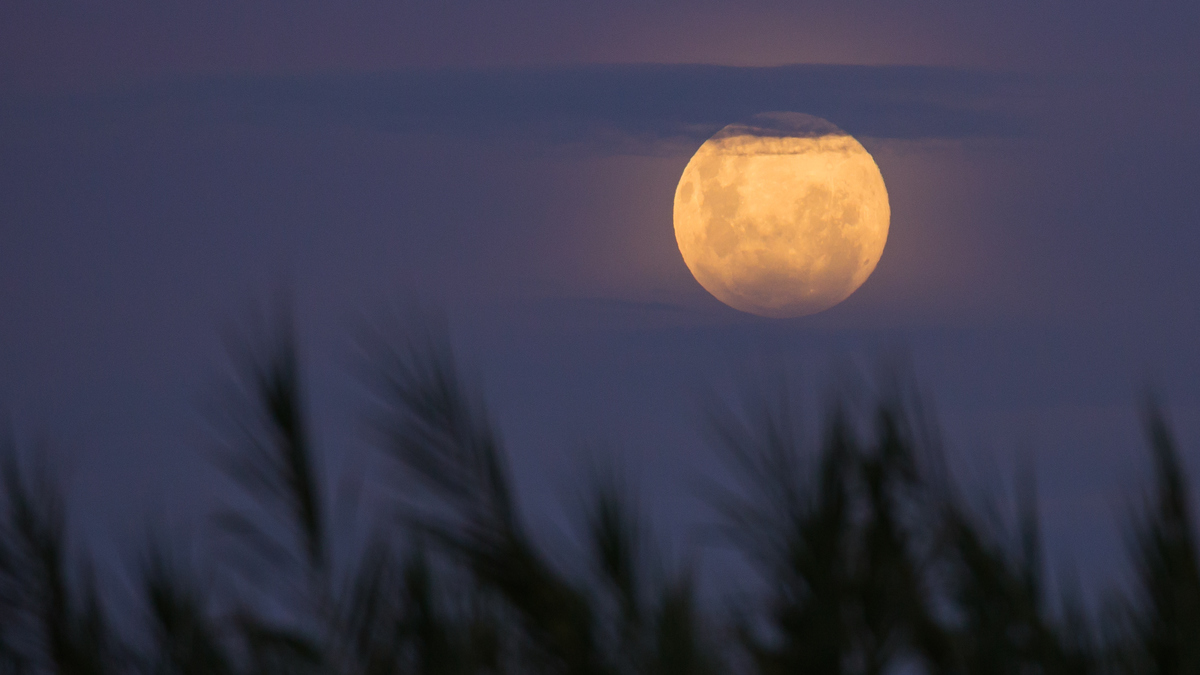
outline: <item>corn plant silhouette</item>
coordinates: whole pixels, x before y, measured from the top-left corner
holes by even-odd
[[[1132,661],[1139,672],[1157,674],[1200,673],[1200,560],[1190,499],[1176,445],[1160,407],[1151,402],[1145,405],[1143,417],[1148,434],[1154,467],[1155,489],[1139,524],[1133,533],[1133,555],[1140,594],[1132,603],[1136,653]]]
[[[243,648],[248,655],[254,673],[471,673],[495,661],[492,651],[482,648],[491,632],[486,611],[475,611],[456,616],[448,612],[427,556],[417,547],[405,556],[398,555],[396,540],[405,537],[403,532],[379,531],[363,546],[358,564],[337,584],[331,558],[330,520],[317,451],[312,442],[296,345],[285,312],[275,348],[263,366],[251,368],[249,413],[242,427],[243,450],[227,463],[230,473],[259,506],[258,518],[242,510],[219,513],[219,524],[257,554],[248,567],[251,578],[275,577],[293,580],[286,589],[295,601],[290,625],[266,619],[252,607],[239,608],[236,619]]]
[[[235,671],[227,646],[210,614],[209,599],[197,583],[198,574],[189,567],[168,555],[169,544],[153,537],[148,543],[138,575],[149,611],[148,628],[152,646],[148,654],[143,655],[139,670],[158,675],[232,675]]]
[[[83,560],[72,558],[68,548],[65,510],[46,465],[38,464],[36,470],[24,470],[10,441],[0,458],[0,483],[3,487],[2,518],[0,522],[0,664],[10,672],[59,672],[86,675],[111,672],[120,665],[124,650],[111,630],[102,608],[89,565]]]
[[[480,401],[472,399],[459,381],[445,338],[428,336],[401,349],[378,353],[381,378],[377,391],[385,412],[382,433],[385,448],[404,470],[416,478],[441,507],[438,513],[411,508],[406,520],[461,560],[481,587],[501,600],[522,627],[515,648],[522,667],[536,671],[588,674],[635,672],[707,672],[717,665],[716,655],[706,648],[689,581],[682,578],[648,590],[643,538],[625,497],[610,484],[598,484],[585,534],[600,580],[590,586],[555,569],[527,532],[513,494],[504,451]]]
[[[509,472],[506,449],[479,396],[460,376],[444,332],[435,329],[407,340],[385,335],[366,348],[374,450],[391,470],[377,474],[392,501],[353,503],[346,516],[331,497],[322,449],[316,445],[304,369],[290,320],[283,312],[269,347],[242,351],[225,449],[217,456],[241,495],[212,516],[218,536],[202,543],[198,560],[161,535],[148,536],[129,576],[139,585],[144,612],[119,622],[85,555],[71,544],[68,510],[40,447],[40,462],[0,434],[0,673],[184,675],[538,673],[572,675],[704,675],[721,672],[874,675],[909,669],[935,674],[1200,674],[1200,560],[1190,498],[1178,449],[1160,408],[1147,404],[1144,416],[1156,481],[1128,534],[1136,582],[1110,613],[1092,617],[1076,602],[1052,603],[1033,487],[1024,490],[1013,528],[991,526],[964,502],[940,459],[938,442],[910,400],[883,396],[858,418],[847,404],[831,405],[815,444],[803,437],[786,391],[713,416],[713,430],[736,479],[712,493],[726,534],[763,581],[761,593],[742,599],[739,612],[700,607],[691,572],[671,572],[631,491],[610,475],[595,478],[581,514],[576,564],[560,566],[529,531]]]
[[[1069,674],[1094,672],[1097,665],[1092,654],[1093,640],[1086,620],[1074,620],[1078,615],[1068,611],[1063,622],[1058,621],[1049,607],[1039,522],[1031,484],[1027,484],[1021,496],[1015,538],[987,526],[960,504],[951,504],[947,511],[948,574],[951,598],[961,617],[959,625],[952,629],[958,667],[967,672],[989,674],[1032,672]]]
[[[716,498],[733,541],[744,551],[768,585],[766,632],[742,626],[739,639],[761,673],[883,673],[906,658],[918,658],[936,671],[947,667],[950,657],[944,634],[935,621],[927,585],[928,570],[913,529],[937,516],[922,498],[923,481],[910,435],[893,408],[879,407],[873,444],[860,444],[842,407],[834,406],[825,424],[823,441],[815,453],[804,447],[784,390],[774,401],[757,402],[751,415],[719,414],[714,419],[714,430],[742,484],[741,489],[721,491]]]

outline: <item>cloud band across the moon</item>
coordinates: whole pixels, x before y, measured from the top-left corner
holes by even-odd
[[[42,133],[58,136],[60,127],[121,131],[162,125],[246,125],[294,128],[356,128],[403,134],[433,134],[474,139],[509,139],[539,146],[571,146],[589,151],[658,154],[663,143],[695,146],[731,120],[744,119],[759,111],[803,109],[838,121],[843,128],[860,137],[911,139],[1008,137],[1028,133],[1032,127],[1022,104],[1038,83],[1028,77],[957,69],[911,66],[792,65],[765,68],[700,65],[615,65],[532,69],[408,71],[391,73],[314,76],[238,76],[156,82],[108,91],[61,96],[20,96],[0,90],[0,143]]]
[[[796,317],[822,311],[844,300],[868,278],[878,262],[887,239],[890,210],[884,181],[871,155],[854,139],[823,119],[792,113],[770,113],[754,117],[749,123],[728,125],[703,144],[688,164],[677,187],[674,206],[675,233],[682,256],[698,282],[722,302],[742,311],[769,317]]]

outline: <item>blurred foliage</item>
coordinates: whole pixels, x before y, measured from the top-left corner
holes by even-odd
[[[368,349],[374,447],[385,465],[391,504],[368,521],[356,503],[349,523],[335,510],[306,401],[302,364],[290,325],[284,320],[271,347],[244,359],[230,404],[232,433],[218,459],[246,499],[213,515],[218,541],[198,547],[208,558],[180,555],[164,537],[150,537],[132,573],[144,612],[119,615],[69,536],[67,510],[42,453],[21,453],[4,433],[0,450],[0,673],[141,673],[157,675],[558,673],[585,675],[748,673],[878,674],[896,672],[987,674],[1200,674],[1200,562],[1192,508],[1178,450],[1158,405],[1146,405],[1145,420],[1155,481],[1128,533],[1136,583],[1126,594],[1107,591],[1104,613],[1090,615],[1078,596],[1051,597],[1031,479],[1012,518],[986,519],[962,498],[943,466],[938,443],[912,394],[881,395],[867,414],[853,415],[844,403],[831,406],[814,441],[803,434],[786,391],[712,414],[712,430],[735,479],[717,482],[709,497],[720,513],[722,530],[762,583],[744,585],[742,599],[725,608],[701,607],[691,573],[665,563],[630,491],[617,479],[596,479],[581,517],[579,561],[567,571],[531,536],[514,493],[504,447],[481,400],[461,381],[444,335],[405,341],[378,340]]]

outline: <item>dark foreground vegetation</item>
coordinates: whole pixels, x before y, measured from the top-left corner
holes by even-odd
[[[582,518],[580,561],[564,566],[532,538],[515,503],[503,447],[479,402],[461,382],[442,339],[371,349],[372,437],[394,499],[366,505],[333,498],[311,430],[300,365],[291,339],[283,339],[265,359],[248,359],[233,419],[233,452],[220,460],[244,491],[240,506],[215,515],[194,557],[166,541],[150,541],[128,561],[137,601],[118,610],[97,584],[86,557],[72,547],[64,505],[44,462],[8,443],[0,467],[0,673],[256,674],[260,673],[433,674],[499,673],[648,674],[762,673],[863,674],[898,672],[1013,674],[1095,673],[1200,674],[1200,569],[1190,507],[1177,449],[1158,409],[1148,404],[1144,418],[1156,480],[1129,529],[1130,551],[1136,582],[1127,593],[1093,591],[1104,610],[1088,612],[1079,598],[1049,591],[1033,498],[1023,499],[1009,529],[986,524],[965,502],[940,462],[937,440],[910,395],[881,394],[864,415],[836,405],[826,411],[820,442],[805,442],[784,393],[713,417],[713,428],[735,477],[707,495],[723,516],[722,531],[761,581],[725,610],[700,607],[689,571],[664,562],[619,481],[597,480]]]

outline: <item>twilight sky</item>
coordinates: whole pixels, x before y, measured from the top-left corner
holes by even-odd
[[[306,346],[314,353],[314,400],[326,410],[330,462],[355,455],[331,430],[352,426],[353,326],[385,309],[420,302],[443,308],[469,371],[482,383],[508,443],[531,517],[553,537],[588,465],[614,458],[642,487],[660,528],[684,542],[697,522],[695,477],[720,474],[701,429],[703,392],[732,397],[750,374],[792,373],[816,403],[835,373],[873,370],[884,353],[905,351],[946,432],[952,460],[967,480],[999,492],[1024,457],[1035,462],[1055,564],[1073,560],[1090,579],[1120,570],[1120,523],[1145,465],[1134,402],[1149,383],[1165,394],[1192,473],[1200,478],[1200,104],[1200,7],[1197,3],[1015,2],[413,2],[14,2],[0,5],[0,393],[22,437],[48,439],[97,531],[138,537],[145,514],[165,503],[179,513],[193,512],[206,487],[207,414],[227,362],[222,338],[285,285],[292,288]],[[762,320],[721,306],[693,281],[676,248],[670,215],[674,186],[691,153],[720,126],[771,109],[823,116],[858,138],[879,163],[893,207],[889,243],[873,276],[849,300],[823,314],[792,320]]]

